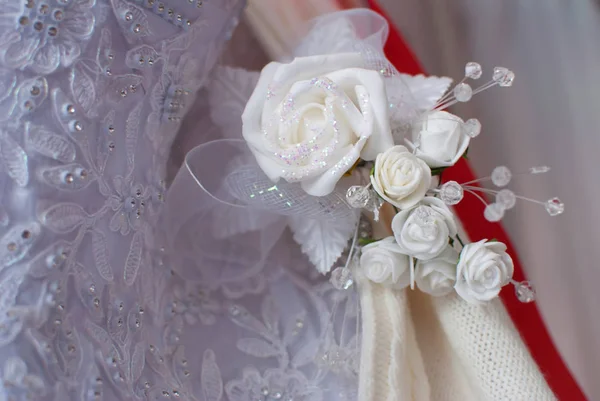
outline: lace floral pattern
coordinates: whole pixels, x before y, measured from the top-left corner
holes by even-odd
[[[157,225],[166,195],[166,165],[170,147],[183,118],[189,112],[243,6],[241,1],[109,0],[4,0],[0,26],[0,217],[0,361],[0,400],[162,400],[174,398],[202,401],[297,400],[310,401],[356,399],[351,390],[341,393],[336,389],[349,388],[357,373],[346,356],[356,354],[356,299],[351,292],[336,297],[331,286],[298,267],[276,264],[235,281],[209,286],[181,278],[172,267],[181,260],[172,256]],[[270,292],[283,290],[296,297],[292,308],[280,306]],[[215,329],[224,336],[214,337]]]
[[[31,0],[21,0],[15,1],[3,0],[2,7],[1,25],[8,28],[2,32],[0,51],[4,63],[8,68],[28,69],[37,74],[48,74],[54,72],[59,66],[68,67],[81,55],[81,51],[93,34],[96,20],[93,10],[97,0],[53,0],[49,1]]]

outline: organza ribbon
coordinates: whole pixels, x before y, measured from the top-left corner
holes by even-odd
[[[286,227],[289,216],[334,221],[356,217],[356,209],[352,209],[346,201],[345,192],[352,182],[342,179],[338,184],[335,191],[328,196],[316,197],[306,194],[299,184],[284,181],[272,182],[261,170],[242,137],[239,124],[220,126],[222,137],[240,139],[221,139],[201,144],[187,153],[184,163],[168,191],[162,225],[166,228],[167,242],[178,261],[172,265],[183,277],[212,284],[240,280],[273,263],[282,263],[288,244],[282,244],[281,249],[276,246]],[[395,126],[412,118],[416,109],[416,103],[400,75],[383,55],[383,48],[388,32],[387,22],[380,16],[368,10],[354,10],[330,14],[316,19],[295,52],[296,57],[353,52],[362,53],[366,68],[379,71],[385,79],[391,116]],[[236,115],[230,119],[242,119]]]

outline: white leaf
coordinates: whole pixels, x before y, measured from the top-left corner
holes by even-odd
[[[273,333],[277,335],[278,331],[279,314],[279,310],[272,297],[269,296],[264,298],[261,307],[261,312],[263,320],[267,328]]]
[[[131,243],[129,252],[126,260],[124,272],[124,279],[126,284],[130,286],[134,283],[141,263],[142,250],[143,246],[143,234],[141,231],[137,231],[133,236]]]
[[[272,345],[263,340],[256,338],[245,338],[237,340],[237,348],[241,351],[249,355],[261,358],[266,358],[276,356],[279,354],[278,350]]]
[[[20,383],[27,373],[27,366],[21,358],[13,356],[7,359],[4,363],[4,372],[3,379],[5,383]]]
[[[223,393],[223,384],[220,370],[216,362],[214,352],[209,349],[204,352],[201,374],[201,379],[202,393],[203,391],[205,401],[220,401]]]
[[[209,101],[211,108],[211,118],[223,131],[225,137],[239,137],[242,125],[241,116],[245,108],[247,102],[254,90],[260,74],[258,72],[248,71],[243,69],[227,67],[220,67],[215,71],[209,85]]]
[[[27,223],[16,224],[6,231],[1,232],[3,235],[0,239],[0,271],[4,268],[14,264],[26,257],[30,249],[40,236],[40,227],[38,223],[34,222],[29,222]],[[25,237],[21,234],[26,231],[30,234]]]
[[[96,92],[93,80],[85,71],[79,63],[73,69],[70,77],[71,89],[74,99],[82,108],[86,114],[91,110],[96,96]]]
[[[44,167],[39,170],[39,172],[43,180],[49,185],[61,190],[70,191],[77,191],[86,187],[97,178],[93,171],[86,169],[83,165],[76,163],[72,163],[70,164],[59,165],[52,167]],[[66,179],[67,174],[71,174],[72,180],[68,181]],[[85,176],[82,177],[81,172],[85,171]]]
[[[96,267],[101,277],[105,280],[109,282],[113,281],[114,277],[109,261],[106,242],[104,235],[102,232],[95,230],[91,232],[92,240],[92,250],[94,257]]]
[[[438,100],[445,94],[452,82],[452,78],[444,77],[417,75],[413,76],[405,74],[400,74],[400,76],[412,94],[416,102],[415,107],[421,110],[428,110],[432,109]]]
[[[125,59],[125,64],[129,67],[133,69],[137,69],[144,66],[152,66],[152,64],[148,64],[149,59],[150,61],[151,59],[154,65],[160,56],[156,50],[152,46],[146,45],[141,45],[129,50],[126,54]],[[139,60],[143,60],[141,64]]]
[[[137,142],[140,120],[141,111],[144,103],[143,102],[139,102],[129,115],[126,122],[125,133],[125,147],[127,155],[127,161],[129,166],[133,166]]]
[[[61,203],[54,205],[42,213],[42,223],[51,230],[57,233],[68,233],[81,225],[88,216],[87,214],[80,205],[73,203]]]
[[[314,361],[321,343],[321,342],[318,338],[307,343],[297,351],[292,360],[291,365],[295,368],[299,368],[310,363]]]
[[[111,51],[112,45],[112,40],[110,30],[106,28],[103,28],[100,35],[100,39],[98,44],[97,57],[97,61],[100,66],[104,68],[112,63],[112,60],[108,56]]]
[[[108,94],[108,100],[115,103],[119,103],[123,101],[127,97],[122,96],[121,91],[124,90],[129,91],[132,86],[138,87],[143,81],[143,77],[139,75],[135,74],[126,74],[122,75],[118,75],[111,78],[107,88]]]
[[[290,228],[294,234],[294,240],[301,245],[302,252],[308,256],[310,260],[320,273],[328,273],[332,267],[347,246],[350,238],[353,234],[358,220],[358,214],[353,217],[335,221],[329,220],[308,219],[302,216],[290,216],[288,221]]]
[[[136,381],[141,375],[144,367],[145,361],[145,346],[143,342],[140,342],[135,345],[133,353],[131,359],[131,375],[132,381]]]
[[[66,163],[73,162],[76,156],[76,150],[74,144],[67,138],[49,131],[41,127],[32,125],[26,131],[26,147],[47,157]]]
[[[17,142],[15,141],[7,134],[0,132],[0,159],[8,175],[14,180],[16,184],[22,187],[26,186],[28,182],[29,176],[27,161],[27,156],[25,152]]]
[[[130,42],[132,42],[140,37],[148,35],[150,32],[146,15],[143,9],[124,0],[111,0],[112,5],[116,15],[124,15],[129,12],[132,16],[132,20],[137,25],[139,24],[140,28],[138,32],[134,33],[131,28],[131,23],[122,18],[117,18],[117,20],[121,26],[123,32]]]
[[[63,240],[59,240],[37,254],[28,264],[28,274],[33,277],[38,278],[43,278],[54,271],[59,269],[66,261],[66,257],[71,250],[69,242]],[[62,256],[64,253],[65,257]]]
[[[102,328],[89,320],[85,320],[84,327],[89,336],[95,341],[97,342],[100,347],[104,350],[108,349],[112,345],[112,341],[108,333]]]

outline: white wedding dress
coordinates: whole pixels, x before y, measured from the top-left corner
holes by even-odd
[[[210,196],[206,186],[199,186],[198,176],[211,177],[228,156],[191,150],[175,178],[168,174],[182,149],[170,149],[177,132],[189,146],[217,138],[240,138],[241,114],[258,74],[220,67],[209,76],[223,45],[236,24],[243,4],[235,0],[205,1],[103,0],[5,1],[0,28],[1,79],[0,192],[0,400],[136,400],[259,401],[536,400],[554,399],[498,300],[484,307],[468,305],[454,297],[432,298],[406,290],[398,293],[363,281],[347,290],[338,290],[314,269],[295,243],[280,216],[227,207]],[[342,51],[361,38],[384,38],[373,33],[386,31],[381,21],[365,11],[350,18],[323,19],[301,45],[298,55]]]

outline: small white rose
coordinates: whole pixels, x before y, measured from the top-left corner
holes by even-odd
[[[358,52],[295,58],[290,64],[272,62],[263,69],[255,89],[247,103],[242,117],[243,135],[261,168],[271,180],[276,181],[282,178],[289,182],[299,182],[309,195],[324,196],[332,192],[337,182],[355,163],[359,158],[369,161],[385,150],[394,145],[389,123],[387,96],[382,76],[377,71],[365,69],[363,57]]]
[[[406,287],[410,284],[410,260],[408,256],[401,253],[393,237],[389,237],[379,241],[363,246],[360,259],[360,270],[365,277],[374,282],[400,289]]]
[[[463,127],[463,120],[453,114],[443,111],[436,111],[428,114],[423,121],[419,123],[413,128],[412,135],[413,141],[418,141],[420,144],[416,154],[421,158],[432,168],[446,167],[454,165],[465,152],[470,144],[470,137],[465,134]]]
[[[434,296],[440,296],[445,295],[453,291],[456,280],[456,270],[459,254],[454,248],[448,245],[444,251],[438,256],[430,260],[424,261],[418,261],[416,265],[415,278],[415,283],[420,290]]]
[[[476,303],[490,300],[496,297],[499,293],[502,287],[510,282],[514,271],[514,265],[512,259],[506,252],[507,248],[505,244],[498,242],[488,242],[485,239],[475,243],[468,244],[462,249],[457,267],[457,280],[455,285],[455,289],[462,298],[471,303]]]
[[[393,146],[377,156],[375,163],[374,171],[370,178],[373,187],[380,196],[393,205],[401,209],[410,208],[419,202],[425,195],[431,184],[431,170],[424,161],[414,155],[405,146]]]
[[[434,258],[442,253],[448,244],[449,238],[456,235],[457,228],[453,213],[450,210],[440,199],[433,197],[425,197],[419,204],[407,209],[401,211],[393,218],[391,226],[396,240],[402,252],[422,260],[428,260]]]

